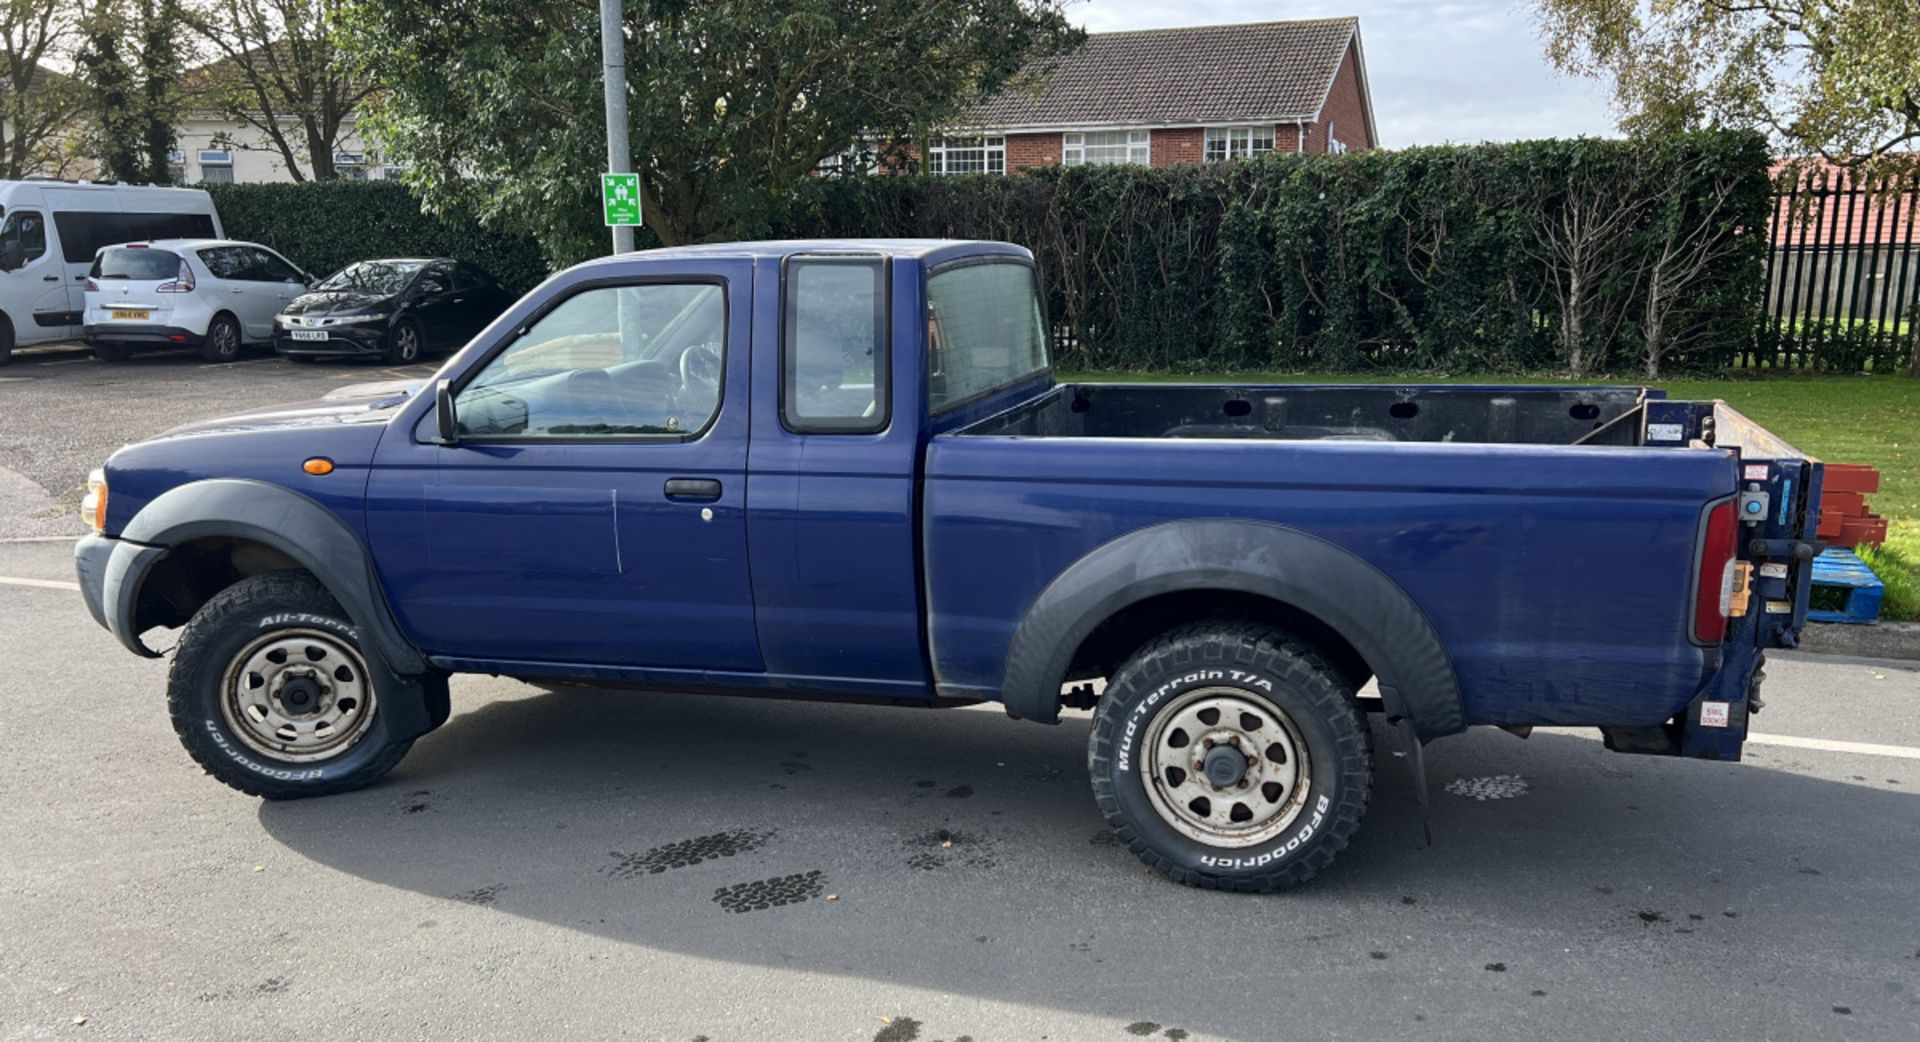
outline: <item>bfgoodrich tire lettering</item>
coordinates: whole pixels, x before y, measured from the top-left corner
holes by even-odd
[[[1122,840],[1142,860],[1176,882],[1203,888],[1266,892],[1302,884],[1328,865],[1356,831],[1370,797],[1371,759],[1367,726],[1338,670],[1309,646],[1257,623],[1211,622],[1185,626],[1162,636],[1134,655],[1116,674],[1097,706],[1089,747],[1089,767],[1097,803]],[[1230,761],[1225,787],[1214,787],[1202,768],[1216,744]]]
[[[270,799],[285,799],[341,792],[365,786],[385,775],[409,751],[411,740],[391,741],[365,668],[360,634],[325,588],[306,572],[286,571],[245,578],[208,601],[185,627],[169,676],[168,703],[174,729],[188,752],[209,774],[239,791]],[[363,703],[344,716],[334,712],[330,718],[348,740],[304,756],[274,756],[258,734],[243,735],[244,718],[236,716],[230,699],[237,672],[257,655],[272,653],[275,639],[312,640],[318,653],[313,663],[327,670],[343,670],[327,691],[350,690]]]

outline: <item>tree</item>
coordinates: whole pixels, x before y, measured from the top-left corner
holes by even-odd
[[[177,38],[177,6],[175,0],[139,0],[136,10],[123,0],[100,0],[85,18],[82,29],[83,45],[75,61],[85,86],[86,106],[90,117],[89,148],[98,161],[103,178],[164,184],[172,180],[169,156],[175,142],[174,124],[178,113],[179,48]]]
[[[1920,15],[1912,0],[1645,0],[1535,0],[1548,57],[1564,71],[1610,79],[1623,128],[1633,134],[1706,127],[1756,128],[1769,132],[1788,153],[1823,156],[1841,164],[1887,166],[1896,161],[1890,154],[1920,140]]]
[[[628,0],[625,15],[630,131],[641,180],[645,225],[660,242],[670,244],[754,233],[783,190],[859,140],[893,142],[954,118],[969,102],[1008,83],[1034,58],[1076,46],[1082,35],[1065,23],[1060,0],[770,0]],[[486,215],[537,234],[554,260],[574,260],[600,249],[597,179],[605,152],[596,4],[577,0],[348,0],[341,21],[342,42],[361,70],[384,90],[365,122],[389,154],[410,164],[410,178],[429,200],[465,198]]]
[[[43,62],[73,43],[79,28],[75,10],[63,0],[0,0],[0,176],[9,179],[64,172],[66,138],[80,110],[83,94],[75,81],[48,68]]]
[[[373,88],[370,82],[351,73],[336,51],[331,31],[341,0],[185,0],[183,21],[218,59],[201,69],[196,92],[199,103],[260,132],[296,181],[332,179],[337,176],[333,159],[347,126]]]

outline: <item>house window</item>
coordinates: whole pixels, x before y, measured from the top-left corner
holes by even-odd
[[[1063,135],[1063,164],[1068,166],[1091,165],[1150,164],[1150,134],[1146,129],[1097,132],[1071,132]]]
[[[1205,159],[1209,162],[1217,162],[1271,152],[1275,149],[1275,131],[1272,125],[1208,128],[1205,132]]]
[[[338,152],[333,155],[333,164],[337,176],[346,180],[366,180],[368,175],[364,162],[364,154],[360,153]]]
[[[186,163],[185,152],[181,149],[175,148],[168,150],[166,159],[171,183],[176,184],[185,184]]]
[[[380,178],[386,180],[399,180],[404,177],[409,168],[407,164],[387,162],[380,166]]]
[[[227,150],[199,150],[196,155],[201,171],[200,180],[204,183],[230,183],[234,182],[233,153]]]
[[[928,148],[928,168],[932,174],[1004,174],[1006,154],[1004,136],[976,136],[972,137],[949,137],[933,139]]]

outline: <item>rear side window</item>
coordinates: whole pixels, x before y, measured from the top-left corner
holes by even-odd
[[[214,234],[212,217],[206,214],[174,214],[135,212],[73,211],[56,211],[53,216],[67,263],[85,263],[102,247],[130,242],[175,238],[207,238]]]
[[[197,251],[202,263],[214,278],[232,280],[247,280],[253,277],[250,271],[253,259],[249,250],[240,247],[224,246],[207,248]]]
[[[181,261],[176,254],[163,250],[132,248],[112,248],[103,251],[96,257],[89,274],[93,279],[121,279],[139,281],[160,281],[174,279],[180,271]]]
[[[1010,262],[970,263],[938,272],[927,280],[929,411],[937,411],[1049,369],[1050,361],[1034,270],[1025,264]]]
[[[868,433],[884,429],[890,416],[886,392],[887,330],[886,264],[883,258],[864,256],[793,256],[787,263],[784,283],[782,420],[789,431],[815,433]]]

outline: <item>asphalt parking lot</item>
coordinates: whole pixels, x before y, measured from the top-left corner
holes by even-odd
[[[0,772],[0,1040],[52,1038],[931,1040],[1052,1039],[1920,1038],[1920,672],[1910,663],[1777,655],[1746,763],[1726,764],[1616,756],[1584,734],[1475,732],[1430,746],[1435,845],[1423,849],[1414,798],[1383,731],[1374,805],[1358,838],[1328,873],[1300,892],[1267,897],[1205,893],[1167,884],[1110,841],[1088,793],[1085,713],[1052,728],[1016,723],[987,708],[945,712],[541,688],[495,678],[457,678],[454,716],[375,788],[321,800],[267,805],[214,784],[179,749],[161,702],[167,662],[134,659],[92,623],[72,588],[67,545],[83,475],[117,445],[200,416],[313,396],[349,382],[426,374],[366,365],[295,366],[268,358],[210,367],[184,352],[112,366],[61,351],[24,354],[0,372],[0,631],[5,677]]]

